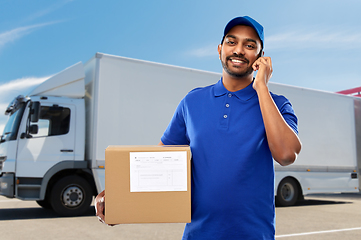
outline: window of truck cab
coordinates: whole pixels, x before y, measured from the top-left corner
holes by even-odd
[[[7,141],[16,140],[18,133],[19,128],[21,121],[25,108],[26,103],[21,103],[19,109],[12,113],[11,114],[4,128],[3,135],[3,136],[6,142]]]
[[[71,112],[69,108],[56,106],[41,106],[39,117],[39,121],[36,123],[39,129],[37,134],[32,134],[32,137],[43,137],[61,135],[67,134],[69,132],[70,122],[70,116]]]

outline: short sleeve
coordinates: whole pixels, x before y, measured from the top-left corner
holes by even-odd
[[[187,133],[185,117],[185,99],[183,99],[179,104],[169,124],[162,137],[161,138],[162,143],[166,145],[189,145],[189,138],[187,137]]]
[[[298,120],[296,115],[294,111],[291,103],[288,99],[283,96],[273,95],[274,100],[279,110],[287,124],[291,127],[296,134],[298,134]]]

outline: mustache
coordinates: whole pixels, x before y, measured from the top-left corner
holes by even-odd
[[[234,55],[228,56],[226,58],[227,61],[231,59],[232,58],[239,58],[241,60],[247,62],[245,63],[249,63],[249,60],[242,55],[236,54],[232,54]]]

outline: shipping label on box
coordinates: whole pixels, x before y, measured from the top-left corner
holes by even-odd
[[[190,222],[191,218],[191,183],[190,163],[191,155],[189,146],[109,146],[105,152],[105,190],[106,194],[105,201],[105,222],[109,224],[132,223],[155,223]]]
[[[173,152],[167,151],[165,152],[130,152],[130,192],[148,192],[171,191],[187,191],[187,151],[175,151]]]

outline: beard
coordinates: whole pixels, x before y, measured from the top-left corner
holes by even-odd
[[[233,54],[232,56],[227,56],[225,61],[224,61],[221,59],[222,66],[225,71],[226,72],[231,76],[235,78],[242,78],[249,75],[253,73],[253,69],[252,66],[250,66],[246,69],[245,70],[240,72],[232,71],[229,67],[228,63],[229,63],[230,58],[235,57],[241,59],[247,63],[248,64],[249,64],[249,60],[247,59],[242,55]]]

